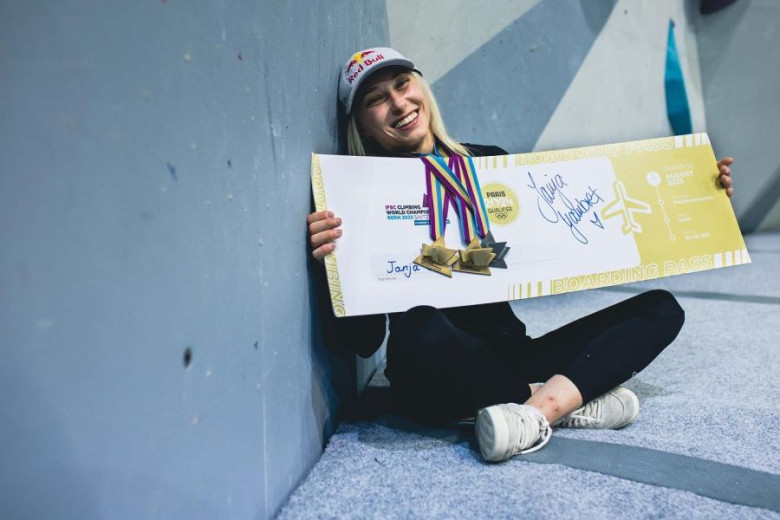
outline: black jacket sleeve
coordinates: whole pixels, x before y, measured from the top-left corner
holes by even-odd
[[[464,146],[471,152],[474,157],[492,156],[503,155],[507,155],[510,153],[500,147],[491,145],[479,145],[467,143],[464,143]]]

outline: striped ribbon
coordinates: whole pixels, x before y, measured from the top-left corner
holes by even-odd
[[[484,237],[490,229],[485,206],[472,158],[455,155],[446,158],[439,155],[437,146],[434,154],[420,157],[426,168],[427,201],[429,209],[430,221],[429,229],[432,240],[444,235],[448,203],[452,202],[458,214],[463,241],[468,245],[476,235]]]
[[[436,240],[439,236],[443,236],[446,227],[447,209],[450,198],[449,194],[441,185],[433,173],[426,169],[426,183],[427,191],[426,204],[429,209],[429,229],[432,240]]]

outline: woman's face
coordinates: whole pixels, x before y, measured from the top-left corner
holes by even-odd
[[[421,86],[409,69],[394,67],[388,67],[373,74],[361,88],[355,107],[358,125],[362,136],[371,138],[383,149],[390,152],[433,153],[434,138],[430,128],[430,116],[427,102]]]

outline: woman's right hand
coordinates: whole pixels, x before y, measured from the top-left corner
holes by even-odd
[[[312,249],[312,256],[318,261],[322,263],[325,256],[334,251],[336,246],[335,242],[342,234],[342,229],[337,229],[342,223],[341,218],[336,218],[333,212],[325,210],[312,213],[308,215],[307,220],[310,242]]]

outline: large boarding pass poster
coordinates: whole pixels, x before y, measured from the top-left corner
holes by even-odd
[[[716,160],[706,133],[563,150],[479,158],[458,162],[449,173],[457,178],[459,163],[474,179],[461,198],[445,190],[446,173],[437,173],[443,181],[437,182],[430,167],[454,158],[442,158],[435,164],[422,158],[396,158],[313,155],[311,173],[316,209],[332,211],[343,220],[343,235],[324,261],[335,315],[344,316],[403,311],[422,304],[443,308],[536,297],[620,284],[746,263],[750,260],[729,199],[718,183]],[[468,194],[485,216],[482,226],[472,214],[472,231],[466,230]],[[441,225],[434,231],[431,219]]]

